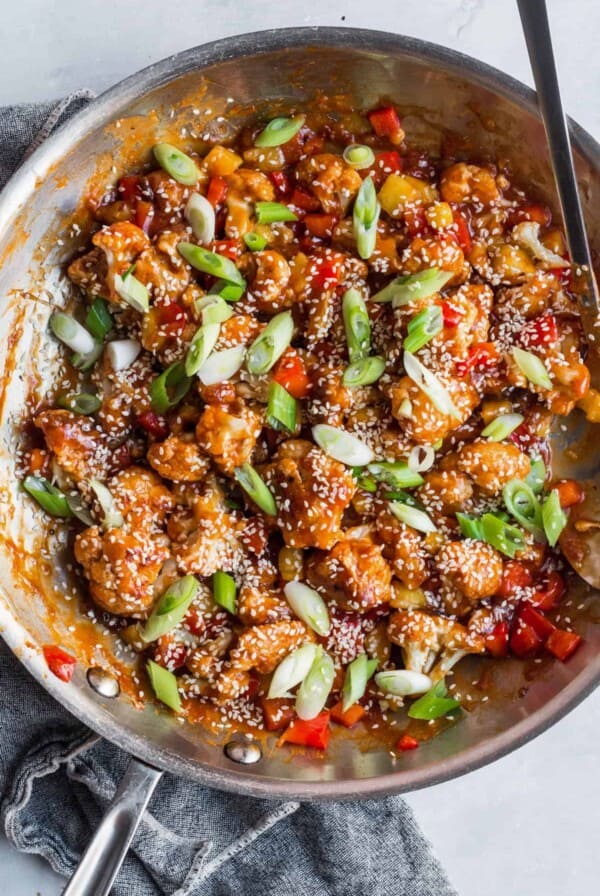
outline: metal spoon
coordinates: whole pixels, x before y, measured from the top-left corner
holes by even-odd
[[[570,255],[574,267],[581,305],[582,323],[589,347],[586,363],[590,369],[593,384],[600,385],[600,358],[597,345],[600,302],[580,200],[566,118],[561,99],[545,0],[516,0],[520,15],[547,140]],[[587,422],[579,411],[561,419],[552,435],[553,459],[553,473],[559,477],[576,479],[585,489],[585,501],[571,510],[568,525],[560,539],[562,551],[578,574],[595,588],[600,588],[600,428]]]

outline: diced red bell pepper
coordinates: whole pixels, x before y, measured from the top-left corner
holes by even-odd
[[[244,528],[239,537],[244,547],[251,553],[258,557],[263,555],[268,545],[269,535],[266,524],[263,518],[257,516],[246,518]]]
[[[289,203],[292,206],[301,211],[314,212],[318,211],[320,207],[320,203],[318,199],[306,191],[301,188],[297,187],[293,191]]]
[[[548,206],[530,201],[526,201],[525,203],[510,212],[507,219],[507,226],[512,227],[519,223],[526,221],[537,222],[543,227],[547,227],[551,224],[552,216],[551,211]]]
[[[457,307],[446,301],[442,301],[441,305],[443,317],[443,324],[445,328],[453,328],[457,326],[464,316],[464,311]]]
[[[289,178],[285,171],[274,171],[269,173],[269,178],[273,184],[274,187],[279,196],[287,196],[291,191],[291,186]]]
[[[543,641],[532,626],[527,624],[519,619],[517,620],[510,637],[510,649],[517,657],[527,657],[532,655],[539,651],[543,645]]]
[[[467,358],[456,362],[456,371],[458,376],[464,377],[471,371],[475,369],[491,369],[499,362],[499,355],[495,343],[491,342],[479,343],[469,348]]]
[[[519,617],[522,622],[532,627],[540,639],[545,642],[556,628],[553,623],[549,620],[536,608],[526,603],[519,609]]]
[[[558,341],[559,335],[555,316],[550,312],[546,312],[537,316],[527,323],[520,334],[519,341],[522,347],[527,349],[552,345]]]
[[[341,272],[340,265],[333,260],[326,258],[321,259],[314,259],[315,263],[310,278],[311,285],[322,289],[327,288],[331,288],[339,283]]]
[[[359,703],[354,704],[344,711],[342,701],[340,701],[331,708],[331,717],[333,721],[346,727],[351,728],[355,725],[362,719],[366,712],[365,708]]]
[[[459,246],[465,255],[469,255],[472,249],[472,240],[468,223],[464,215],[459,210],[453,210],[454,223],[450,231],[454,236]]]
[[[370,167],[359,172],[363,178],[370,176],[372,177],[377,188],[381,186],[389,174],[393,174],[400,173],[403,169],[403,162],[399,154],[396,150],[389,150],[376,153],[374,163]]]
[[[368,116],[371,126],[378,137],[387,138],[393,143],[400,143],[404,135],[402,130],[400,118],[393,106],[387,106],[371,111]]]
[[[228,187],[226,180],[219,175],[211,177],[208,185],[207,198],[211,205],[215,207],[222,203],[226,196]]]
[[[327,239],[331,238],[334,229],[337,223],[337,218],[329,214],[307,214],[304,218],[304,224],[309,233],[321,239]]]
[[[412,238],[422,238],[433,231],[427,220],[425,209],[421,206],[410,206],[404,211],[403,218],[408,234]]]
[[[386,176],[392,173],[398,173],[402,171],[402,160],[399,154],[396,150],[389,150],[376,153],[375,158],[375,162],[373,167],[381,171]]]
[[[169,434],[169,430],[166,422],[164,418],[157,415],[153,410],[149,410],[138,415],[137,420],[138,424],[149,434],[155,438],[161,440],[165,439]]]
[[[257,673],[250,673],[249,681],[247,686],[243,693],[248,700],[253,701],[257,698],[260,688],[260,679]]]
[[[533,595],[529,597],[529,602],[543,612],[547,612],[554,609],[558,606],[565,591],[566,587],[563,577],[557,571],[551,571],[548,575],[544,587],[535,591]]]
[[[141,192],[141,179],[139,175],[127,175],[119,179],[117,187],[118,198],[129,204],[134,204],[140,198]]]
[[[281,730],[289,726],[293,719],[295,714],[294,709],[294,701],[286,698],[262,698],[261,703],[264,723],[266,730],[272,732]]]
[[[330,718],[330,712],[325,710],[311,720],[303,720],[299,718],[295,718],[281,736],[278,741],[278,746],[289,743],[325,750],[328,745],[330,734],[329,724]]]
[[[176,302],[171,302],[156,307],[159,324],[163,332],[170,336],[178,336],[184,329],[187,322],[187,313],[185,308]]]
[[[224,239],[220,240],[217,240],[212,243],[210,249],[215,253],[223,256],[233,261],[237,261],[241,251],[240,246],[238,241],[233,239]]]
[[[570,632],[562,629],[556,628],[549,637],[545,645],[546,649],[556,657],[563,662],[570,658],[580,645],[583,639],[574,632]]]
[[[495,657],[502,657],[507,655],[508,651],[510,631],[507,621],[498,621],[490,632],[484,636],[485,648],[488,653]]]
[[[66,652],[59,647],[54,645],[45,645],[43,648],[43,654],[48,667],[52,673],[62,681],[67,682],[71,680],[77,662],[76,658]]]
[[[582,502],[585,496],[584,490],[580,484],[574,480],[563,480],[552,487],[558,494],[560,505],[563,509],[574,506]]]
[[[154,207],[152,203],[147,201],[139,200],[137,202],[134,219],[134,223],[147,234],[151,231],[150,230],[154,216]]]
[[[533,580],[530,570],[524,565],[518,561],[509,560],[504,563],[501,582],[496,594],[500,597],[507,598],[513,597],[518,590],[530,586]]]
[[[303,360],[297,352],[293,349],[287,349],[283,356],[277,363],[275,369],[273,378],[295,398],[300,399],[306,398],[310,390],[310,380]]]
[[[397,743],[396,748],[401,751],[410,751],[415,749],[419,747],[419,741],[412,736],[407,734],[403,734],[400,738]]]
[[[560,284],[568,289],[572,288],[573,274],[573,267],[559,267],[557,268],[548,269],[547,273],[554,276],[559,280]]]

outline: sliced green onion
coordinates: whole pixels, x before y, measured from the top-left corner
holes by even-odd
[[[280,222],[289,222],[298,220],[297,215],[289,208],[284,204],[272,201],[259,201],[255,203],[256,216],[258,224],[268,224]]]
[[[375,161],[375,155],[370,146],[358,144],[351,144],[344,149],[343,154],[344,161],[351,167],[357,170],[362,170],[371,167]]]
[[[411,469],[406,461],[390,462],[383,461],[368,464],[368,471],[378,480],[396,489],[401,489],[417,487],[424,483],[424,479],[418,472]]]
[[[371,448],[355,436],[345,431],[327,424],[318,424],[312,427],[313,438],[319,447],[329,456],[340,462],[353,467],[362,467],[372,462],[375,456]]]
[[[94,526],[94,521],[80,494],[67,494],[66,497],[67,503],[72,514],[76,518],[87,526]]]
[[[407,335],[404,341],[403,346],[404,350],[413,353],[419,350],[423,347],[442,331],[443,327],[443,317],[442,308],[438,305],[431,305],[418,313],[408,322],[407,331]]]
[[[153,150],[154,156],[161,167],[174,179],[180,183],[189,186],[195,185],[198,181],[199,173],[196,163],[191,158],[176,147],[168,143],[162,143],[154,145]]]
[[[232,576],[220,570],[214,573],[212,581],[213,595],[215,602],[220,606],[227,610],[230,614],[234,615],[237,609],[236,594],[237,590],[235,581]]]
[[[84,354],[75,352],[71,357],[71,364],[80,371],[85,372],[91,369],[99,358],[103,350],[103,344],[99,342],[95,344],[93,351]]]
[[[101,406],[101,401],[99,397],[91,393],[73,393],[59,396],[56,403],[61,407],[72,412],[83,415],[90,415],[95,413]]]
[[[371,340],[371,326],[366,304],[358,291],[354,287],[345,291],[342,302],[342,312],[349,358],[351,362],[358,361],[369,356]]]
[[[385,495],[386,500],[390,501],[399,502],[418,509],[420,510],[424,510],[423,505],[410,493],[400,489],[387,492]]]
[[[98,342],[102,342],[111,330],[113,325],[112,317],[108,308],[107,301],[99,297],[92,302],[85,319],[85,327]]]
[[[124,523],[124,519],[121,513],[116,506],[114,499],[109,489],[97,479],[91,479],[89,485],[96,497],[103,513],[103,527],[106,531],[111,528],[118,528],[122,527]]]
[[[408,711],[408,716],[413,719],[434,720],[439,718],[460,708],[460,703],[456,700],[448,696],[448,692],[444,681],[440,680],[428,692],[413,703]]]
[[[147,660],[147,671],[153,691],[157,699],[176,712],[181,712],[182,707],[178,689],[177,677],[170,671],[151,660]]]
[[[335,676],[335,669],[333,661],[327,652],[319,646],[313,663],[307,675],[304,679],[297,693],[295,705],[295,710],[300,719],[307,720],[316,717],[322,710],[325,705],[332,688]]]
[[[154,641],[177,626],[183,619],[190,605],[198,593],[199,583],[193,575],[188,575],[179,579],[167,588],[153,609],[151,614],[141,632],[141,638],[144,642],[149,643]]]
[[[221,327],[220,323],[211,323],[207,324],[203,324],[196,332],[188,349],[184,363],[186,375],[190,377],[197,373],[200,368],[206,361],[213,349],[218,339]]]
[[[410,450],[407,461],[409,469],[415,473],[425,472],[431,469],[435,461],[435,451],[433,447],[428,445],[416,445]]]
[[[120,371],[129,368],[135,361],[139,355],[142,349],[140,342],[134,339],[122,339],[109,342],[105,350],[105,356],[114,371]]]
[[[297,421],[297,401],[286,389],[274,380],[269,387],[268,401],[266,419],[269,426],[275,429],[284,429],[290,432],[295,432]]]
[[[249,372],[258,375],[268,372],[291,343],[293,335],[294,325],[291,311],[284,311],[274,316],[251,345],[248,351],[246,365]]]
[[[456,518],[459,524],[461,532],[466,538],[477,540],[483,540],[481,523],[479,519],[463,513],[457,512],[456,514]]]
[[[403,363],[406,373],[413,382],[424,392],[440,413],[459,419],[462,419],[449,393],[438,378],[430,371],[410,352],[405,351],[403,357]]]
[[[381,377],[385,370],[385,362],[383,358],[379,356],[371,356],[353,362],[345,368],[342,380],[344,386],[348,388],[353,388],[374,383]]]
[[[531,461],[531,466],[530,473],[526,476],[525,481],[531,488],[534,493],[538,494],[543,491],[546,479],[547,472],[545,463],[541,458],[537,458]]]
[[[369,259],[373,253],[376,241],[377,227],[381,209],[372,177],[370,175],[363,180],[354,204],[353,215],[353,228],[359,254],[362,259]]]
[[[238,286],[245,288],[246,282],[232,260],[226,257],[210,251],[201,246],[186,242],[179,242],[177,246],[178,251],[191,266],[200,271]]]
[[[49,321],[51,330],[56,337],[76,353],[81,355],[85,355],[94,351],[96,343],[92,335],[77,321],[72,316],[62,312],[54,312],[51,316]]]
[[[254,232],[250,232],[245,234],[243,238],[246,246],[249,250],[255,252],[264,250],[268,244],[268,242],[266,238],[260,234]]]
[[[402,306],[411,302],[430,297],[441,290],[453,276],[452,272],[441,271],[435,267],[410,275],[396,278],[383,289],[372,297],[372,301],[383,302],[393,302],[395,307]]]
[[[417,508],[398,501],[393,501],[389,503],[389,508],[395,517],[408,526],[418,531],[425,533],[432,533],[437,531],[437,528],[427,513]]]
[[[287,697],[291,696],[289,692],[306,678],[315,660],[318,650],[317,645],[311,642],[304,644],[285,657],[275,670],[269,688],[268,699]]]
[[[184,214],[186,219],[190,225],[193,233],[198,242],[205,245],[213,241],[215,236],[216,217],[214,208],[205,196],[198,193],[192,193],[187,202],[184,209]]]
[[[331,624],[326,604],[318,592],[305,584],[297,581],[287,582],[284,588],[285,596],[294,613],[314,631],[324,638],[329,632]]]
[[[199,369],[197,372],[199,378],[204,385],[211,385],[229,380],[239,371],[242,366],[246,352],[245,345],[239,345],[231,348],[213,352]]]
[[[559,496],[557,490],[552,490],[542,506],[541,510],[543,527],[549,544],[554,547],[567,523],[567,517],[560,505]]]
[[[234,477],[241,487],[252,500],[261,510],[268,515],[273,516],[277,515],[277,506],[274,498],[271,492],[260,476],[250,464],[246,463],[234,470]]]
[[[186,373],[184,361],[176,361],[151,382],[149,390],[152,406],[157,413],[162,414],[178,404],[185,396],[189,390],[192,380]]]
[[[367,683],[377,668],[378,662],[376,659],[369,659],[366,653],[363,653],[358,656],[348,665],[346,669],[342,693],[342,709],[344,712],[361,699],[366,691]]]
[[[203,325],[214,323],[221,323],[230,318],[233,314],[232,309],[222,297],[218,295],[208,295],[194,301],[194,305],[196,313],[201,315]]]
[[[48,513],[53,516],[65,518],[73,515],[66,496],[62,491],[53,485],[46,478],[31,475],[26,477],[22,484],[23,489]]]
[[[149,293],[147,287],[132,274],[131,269],[122,276],[117,274],[114,279],[114,283],[115,289],[119,296],[131,307],[140,313],[146,313],[149,309]]]
[[[283,145],[293,138],[303,126],[305,119],[305,115],[297,115],[292,117],[278,117],[269,122],[260,134],[255,138],[254,145],[258,147],[270,147]]]
[[[512,559],[516,553],[525,549],[526,545],[525,537],[520,529],[515,526],[508,523],[502,519],[496,514],[486,513],[481,518],[481,540],[484,540],[497,550]]]
[[[503,488],[503,500],[508,511],[523,528],[538,537],[543,537],[542,509],[539,501],[531,488],[526,482],[514,479],[505,484]]]
[[[358,475],[356,479],[358,487],[367,492],[374,494],[377,490],[377,484],[375,480],[370,476]]]
[[[245,287],[230,283],[224,280],[218,280],[209,290],[209,295],[215,295],[229,302],[235,302],[239,300],[244,293]]]
[[[375,677],[375,681],[378,687],[385,692],[397,696],[403,697],[415,694],[423,694],[430,690],[432,686],[432,681],[427,675],[414,671],[406,669],[395,669],[379,672]]]
[[[538,356],[521,348],[515,347],[512,352],[514,360],[521,371],[524,375],[531,383],[547,390],[552,389],[552,381],[544,364]]]
[[[505,414],[500,414],[483,429],[481,435],[490,441],[495,442],[499,442],[505,439],[516,429],[520,426],[524,419],[523,415],[516,413],[507,413]]]

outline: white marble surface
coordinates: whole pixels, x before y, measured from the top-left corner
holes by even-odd
[[[0,55],[0,104],[53,98],[83,85],[99,91],[144,65],[192,45],[232,34],[274,27],[308,24],[341,25],[396,31],[440,43],[477,57],[529,83],[531,79],[513,0],[395,0],[345,0],[284,0],[249,3],[226,0],[99,0],[21,1],[3,5],[2,48]],[[598,890],[596,849],[600,818],[598,779],[599,775],[600,693],[596,694],[553,729],[505,759],[461,779],[410,795],[409,801],[462,896],[586,896]],[[600,29],[600,4],[595,0],[548,0],[567,111],[600,139],[599,58],[596,39]],[[11,896],[54,896],[61,891],[60,879],[36,858],[20,855],[0,838],[0,865],[5,891]]]

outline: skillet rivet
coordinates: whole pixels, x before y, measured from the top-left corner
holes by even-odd
[[[87,681],[92,689],[101,696],[112,699],[117,697],[120,692],[120,686],[119,682],[112,673],[107,670],[100,667],[92,666],[87,671]]]
[[[262,752],[260,747],[255,741],[246,739],[240,739],[228,742],[225,746],[224,751],[226,756],[232,761],[243,764],[252,764],[258,762],[262,757]]]

